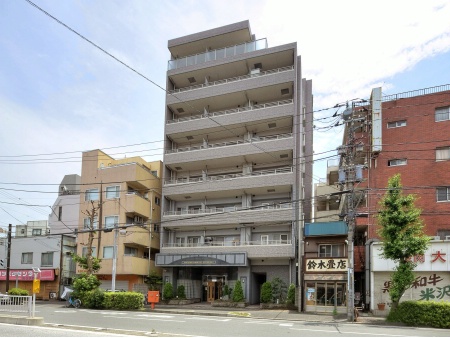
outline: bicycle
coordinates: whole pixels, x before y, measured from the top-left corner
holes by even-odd
[[[76,308],[80,308],[81,304],[81,302],[80,300],[75,298],[70,295],[69,294],[69,298],[68,298],[66,307],[74,306],[72,307]]]

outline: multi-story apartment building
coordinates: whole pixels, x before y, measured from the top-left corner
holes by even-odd
[[[48,225],[48,221],[46,220],[39,220],[37,221],[27,221],[27,224],[20,225],[16,225],[15,233],[15,237],[21,237],[42,236],[50,233],[50,229]]]
[[[58,196],[52,207],[52,211],[49,215],[48,224],[51,234],[73,234],[75,237],[75,232],[78,228],[79,222],[79,205],[81,176],[76,174],[69,175],[65,175],[59,186],[58,192]]]
[[[165,121],[164,178],[163,187],[163,212],[161,228],[161,253],[157,255],[156,264],[163,268],[164,282],[171,282],[175,288],[183,284],[188,298],[212,301],[221,297],[225,284],[233,289],[237,280],[241,281],[246,299],[249,303],[259,303],[261,284],[279,277],[286,283],[298,285],[296,266],[300,230],[304,221],[311,219],[312,161],[312,82],[302,78],[301,59],[297,54],[297,43],[291,43],[269,48],[265,38],[258,39],[252,34],[248,20],[225,26],[169,40],[167,44],[172,58],[168,64]]]
[[[115,280],[115,289],[135,290],[144,284],[144,279],[155,266],[154,261],[155,254],[159,251],[159,234],[162,162],[160,161],[148,162],[139,157],[133,157],[121,159],[114,159],[100,150],[83,152],[79,217],[81,223],[79,227],[77,254],[84,257],[88,249],[89,228],[95,228],[95,236],[92,247],[94,256],[102,259],[101,268],[97,274],[102,283],[101,288],[110,289]],[[89,214],[94,215],[92,225]],[[77,266],[77,272],[81,272],[81,268]],[[117,254],[114,260],[114,247]]]
[[[327,217],[329,221],[348,220],[349,208],[354,210],[354,279],[355,302],[371,309],[384,297],[384,302],[388,301],[389,272],[393,265],[384,262],[373,250],[372,243],[378,240],[376,217],[379,207],[378,203],[385,193],[389,178],[396,174],[400,174],[405,194],[415,194],[418,198],[414,204],[423,211],[421,215],[425,225],[424,230],[433,240],[426,257],[418,258],[418,271],[430,278],[430,283],[424,282],[422,277],[413,286],[416,292],[411,294],[412,299],[425,290],[427,286],[435,286],[439,282],[443,286],[450,284],[450,280],[445,255],[440,255],[436,258],[437,252],[445,253],[449,246],[444,242],[450,238],[450,225],[447,220],[450,209],[450,138],[446,135],[450,135],[450,84],[385,96],[381,96],[381,88],[375,88],[369,101],[352,104],[352,109],[344,111],[343,117],[346,127],[344,134],[343,146],[339,147],[340,161],[339,167],[334,164],[328,167],[327,185],[316,185],[316,218]],[[352,205],[348,202],[349,193],[335,194],[339,187],[345,190],[351,187]],[[347,238],[341,233],[339,246],[342,246]],[[317,237],[315,241],[323,243],[324,237]],[[439,277],[433,281],[432,277],[437,270]]]

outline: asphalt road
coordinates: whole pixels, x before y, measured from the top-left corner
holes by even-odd
[[[401,326],[368,325],[348,322],[336,323],[258,319],[252,318],[207,316],[159,313],[147,311],[113,311],[65,308],[60,303],[36,304],[36,316],[43,317],[47,327],[51,326],[69,329],[74,327],[92,330],[92,332],[110,332],[149,336],[169,336],[236,337],[297,337],[301,336],[316,337],[334,337],[338,336],[353,337],[441,337],[449,337],[449,331],[441,329],[405,327]]]

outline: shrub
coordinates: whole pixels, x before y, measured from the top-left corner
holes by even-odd
[[[286,284],[283,280],[278,277],[277,277],[272,280],[271,285],[272,283],[272,295],[274,304],[278,299],[280,303],[284,302],[286,296],[286,292],[287,288]]]
[[[172,284],[168,282],[169,283],[165,283],[163,289],[163,299],[165,300],[169,300],[173,298],[173,286]]]
[[[104,300],[105,298],[104,291],[98,288],[97,289],[85,292],[83,296],[83,300],[82,303],[83,307],[94,309],[100,309],[104,307]]]
[[[229,297],[228,298],[229,300],[230,296],[230,290],[228,285],[225,285],[224,288],[223,292],[223,296]]]
[[[95,275],[88,275],[84,273],[74,278],[73,287],[74,287],[74,291],[72,295],[73,296],[80,299],[83,305],[85,305],[84,304],[86,300],[84,299],[85,295],[88,291],[91,291],[97,289],[100,285],[101,283]]]
[[[19,288],[11,288],[10,290],[9,288],[8,294],[11,295],[24,296],[28,296],[29,294],[29,292],[27,290]]]
[[[105,309],[129,310],[142,308],[143,303],[144,299],[144,295],[139,292],[104,292],[104,299],[103,304]]]
[[[400,303],[397,309],[391,310],[387,318],[387,321],[394,322],[401,322],[413,326],[429,326],[439,328],[443,328],[450,329],[450,303],[446,302],[422,301],[405,301]]]
[[[186,299],[185,289],[184,285],[179,285],[177,288],[177,297],[180,299]]]
[[[232,297],[232,301],[235,302],[242,302],[245,300],[243,292],[242,285],[240,280],[237,280],[235,286],[234,291]]]
[[[295,286],[294,284],[290,284],[287,292],[287,296],[286,303],[290,305],[296,304],[295,303]]]
[[[263,303],[271,303],[272,301],[272,285],[270,282],[266,282],[262,284],[260,295],[260,302]]]

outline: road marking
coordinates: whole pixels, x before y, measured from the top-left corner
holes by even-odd
[[[174,318],[174,316],[168,315],[162,315],[146,314],[141,314],[136,316],[140,317],[138,316],[142,317],[146,317],[163,318]]]
[[[332,330],[327,330],[315,329],[307,328],[303,329],[295,328],[291,328],[291,330],[303,331],[316,332],[322,332],[333,333],[338,334],[336,333],[345,334],[367,335],[382,336],[397,337],[410,337],[406,335],[381,334],[383,333],[375,334],[377,333],[357,332],[348,331]]]
[[[221,322],[227,322],[232,320],[230,319],[219,319],[208,317],[200,317],[194,316],[189,319],[194,320],[207,320]]]
[[[143,318],[129,317],[119,316],[121,317],[114,316],[110,316],[106,315],[102,317],[109,318],[118,318],[122,319],[127,318],[125,319],[143,320],[154,320],[170,322],[175,322],[184,323],[187,321],[175,320],[168,319],[154,318]]]

